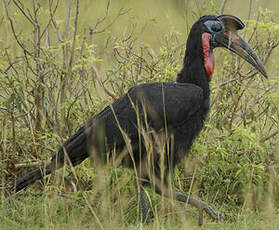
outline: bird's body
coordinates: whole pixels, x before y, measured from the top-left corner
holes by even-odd
[[[235,43],[230,44],[228,31],[236,31],[244,26],[238,18],[228,15],[220,16],[206,16],[201,18],[193,25],[188,38],[183,67],[177,78],[177,82],[159,82],[142,84],[131,88],[128,92],[91,119],[63,144],[60,150],[53,157],[51,163],[27,174],[16,181],[15,190],[18,191],[62,166],[66,160],[65,155],[71,161],[72,165],[76,166],[89,156],[96,160],[97,158],[104,162],[119,159],[124,166],[137,170],[137,179],[148,179],[158,192],[169,197],[174,196],[177,200],[188,202],[201,210],[205,210],[213,219],[219,219],[219,215],[212,210],[206,203],[180,193],[171,194],[168,183],[167,175],[184,157],[189,151],[194,140],[202,129],[210,107],[209,103],[210,93],[209,85],[214,69],[213,47],[223,46],[240,55],[257,68],[265,75],[264,69],[247,44],[242,44],[242,40],[234,34]],[[146,206],[146,201],[140,187],[142,212],[144,221],[149,221],[148,212]],[[252,58],[245,56],[243,50],[248,52]]]
[[[202,128],[209,109],[209,98],[204,98],[203,90],[196,85],[188,83],[165,83],[157,82],[138,85],[130,89],[129,92],[121,97],[113,103],[105,108],[98,114],[89,120],[87,124],[81,128],[64,143],[58,154],[53,156],[51,168],[55,168],[64,165],[65,158],[64,157],[66,153],[74,166],[79,164],[88,157],[90,156],[90,146],[96,148],[97,157],[105,161],[110,158],[114,158],[121,154],[127,145],[125,138],[127,138],[131,144],[133,156],[127,153],[121,156],[124,167],[134,168],[133,160],[138,165],[142,163],[148,153],[145,146],[146,132],[152,132],[158,136],[163,136],[164,143],[167,150],[167,144],[172,144],[172,151],[165,151],[164,159],[169,159],[165,166],[164,170],[168,171],[181,161],[184,156],[188,153],[194,139]],[[157,159],[153,164],[156,168],[160,169],[158,160],[162,152],[156,152],[158,156],[154,156],[154,160]],[[18,181],[16,190],[19,191],[23,185]],[[143,130],[138,130],[140,125]],[[158,178],[160,174],[158,170]],[[142,176],[148,177],[146,174]],[[155,145],[156,140],[153,140]]]
[[[140,139],[144,140],[144,133],[151,130],[158,134],[163,133],[169,137],[173,136],[174,142],[174,150],[171,157],[172,167],[182,160],[176,153],[180,149],[187,153],[194,138],[201,129],[209,107],[208,100],[204,101],[202,89],[196,85],[181,83],[150,83],[137,86],[133,88],[126,94],[105,109],[92,120],[93,126],[95,120],[99,129],[89,129],[93,135],[93,143],[98,141],[98,132],[94,134],[94,130],[102,129],[109,132],[105,132],[105,145],[107,148],[104,152],[110,151],[115,147],[117,152],[121,152],[126,144],[123,135],[123,131],[130,140],[133,151],[133,155],[137,164],[140,162],[140,154],[142,159],[146,153],[144,149],[144,142],[142,148],[142,153],[138,153]],[[133,167],[129,154],[124,157],[125,166]],[[141,126],[144,130],[140,131],[138,126]],[[101,151],[97,150],[98,154]]]

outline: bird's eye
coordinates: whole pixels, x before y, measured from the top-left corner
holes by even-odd
[[[222,30],[222,25],[218,22],[216,23],[215,23],[211,26],[211,30],[215,32],[218,32]]]
[[[204,24],[206,27],[208,31],[208,32],[212,33],[221,32],[224,28],[223,24],[219,21],[215,20],[209,20],[205,22],[204,23]]]

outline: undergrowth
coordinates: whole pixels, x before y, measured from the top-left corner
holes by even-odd
[[[88,119],[126,92],[130,87],[144,82],[165,81],[174,81],[181,67],[184,54],[186,37],[173,28],[160,34],[160,44],[157,49],[141,40],[145,27],[122,23],[122,27],[117,27],[118,32],[117,37],[113,35],[111,26],[116,24],[123,17],[127,17],[133,13],[102,3],[104,16],[93,20],[88,24],[81,26],[79,20],[86,7],[80,1],[70,1],[64,4],[57,1],[26,3],[5,1],[1,9],[4,16],[0,22],[7,32],[6,38],[0,38],[0,89],[0,155],[1,191],[0,229],[13,229],[17,227],[29,229],[200,229],[275,229],[279,222],[278,207],[279,194],[278,185],[278,121],[279,115],[278,74],[269,70],[270,79],[266,80],[242,61],[222,50],[216,51],[216,69],[212,83],[211,112],[204,129],[194,144],[190,154],[175,170],[173,177],[174,186],[183,192],[192,194],[204,200],[224,214],[224,223],[213,223],[208,219],[205,227],[197,228],[197,210],[183,204],[160,197],[150,188],[146,188],[154,218],[153,224],[144,227],[139,221],[139,207],[133,182],[135,178],[133,171],[107,166],[100,172],[95,170],[94,159],[89,159],[74,169],[68,166],[26,190],[6,198],[6,186],[17,177],[38,166],[47,162],[63,141]],[[243,34],[269,69],[275,70],[279,29],[272,12],[261,9],[256,19],[247,20],[248,26]],[[211,3],[206,3],[207,9],[215,9],[219,7]],[[202,15],[208,11],[203,10],[194,13]]]

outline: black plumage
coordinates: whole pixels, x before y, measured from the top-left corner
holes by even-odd
[[[130,168],[136,168],[138,179],[148,179],[158,192],[169,197],[173,197],[182,202],[187,202],[201,210],[205,210],[213,219],[219,220],[220,216],[205,203],[178,192],[172,193],[168,183],[168,174],[188,153],[195,138],[203,127],[210,105],[209,101],[210,91],[209,84],[214,67],[212,56],[214,47],[222,46],[238,54],[250,63],[266,76],[264,68],[250,47],[236,34],[236,30],[241,29],[245,26],[238,18],[229,15],[213,16],[203,16],[193,25],[188,38],[183,67],[177,78],[177,82],[159,82],[142,84],[132,88],[124,95],[91,119],[63,144],[60,150],[53,157],[50,164],[35,170],[17,179],[14,190],[19,191],[35,181],[63,166],[66,155],[75,167],[92,154],[93,159],[105,162],[119,157],[122,164]],[[143,221],[150,222],[145,196],[140,183],[138,190],[140,194],[140,203]],[[200,224],[202,219],[200,214]],[[152,142],[152,148],[149,147]]]

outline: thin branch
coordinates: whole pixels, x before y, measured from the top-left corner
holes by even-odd
[[[125,10],[122,8],[119,10],[117,14],[110,23],[106,25],[103,29],[97,30],[97,28],[100,24],[104,22],[108,15],[110,4],[110,0],[109,0],[106,7],[105,15],[101,18],[98,19],[94,26],[89,28],[91,37],[92,35],[93,34],[102,33],[107,29],[112,26],[119,17],[126,14],[130,11],[130,9],[126,10]]]
[[[102,83],[101,77],[97,69],[93,64],[92,67],[95,73],[96,77],[97,80],[100,85],[101,85],[105,92],[106,93],[115,100],[118,98],[117,95],[108,89],[106,87],[103,82]]]
[[[101,18],[97,19],[97,21],[93,29],[92,28],[93,32],[98,26],[100,24],[107,18],[110,5],[110,2],[112,1],[108,0],[108,2],[106,8],[105,15]]]
[[[2,110],[9,113],[12,113],[13,111],[3,107],[0,107],[0,110]]]
[[[70,27],[72,14],[72,10],[73,0],[71,0],[68,11],[67,23],[65,29],[66,39],[68,39],[70,35]]]
[[[10,23],[13,35],[18,45],[22,48],[24,52],[33,57],[33,55],[27,50],[23,44],[23,43],[20,42],[18,37],[15,31],[14,25],[13,21],[10,16],[7,8],[7,0],[4,0],[4,6],[6,15]]]
[[[18,75],[18,71],[17,70],[14,66],[14,64],[21,62],[20,61],[20,60],[12,62],[10,58],[10,56],[7,50],[7,47],[5,50],[5,54],[8,60],[9,66],[4,72],[6,75],[8,71],[11,67],[13,70],[14,70],[17,75]]]
[[[227,2],[227,0],[223,0],[222,4],[221,5],[219,10],[219,14],[223,14],[224,12],[225,6]]]
[[[78,23],[79,7],[79,0],[77,0],[76,6],[76,10],[75,23],[74,32],[71,52],[69,64],[69,68],[71,69],[74,57],[75,50],[76,40],[77,31]]]
[[[121,8],[118,13],[111,22],[102,29],[101,30],[97,30],[93,31],[94,34],[101,33],[102,33],[114,24],[117,19],[121,16],[127,14],[130,10],[131,9],[125,10],[122,8]]]
[[[49,26],[52,21],[52,17],[51,17],[48,22],[47,24],[43,30],[43,32],[41,33],[40,40],[42,38],[49,27]],[[59,1],[60,0],[58,0],[56,5],[54,9],[52,14],[54,15],[55,14],[58,7]]]
[[[279,132],[278,130],[269,135],[260,139],[260,143],[264,143],[266,141],[276,136]]]
[[[130,10],[131,9],[125,10],[122,8],[119,10],[117,14],[110,23],[103,27],[102,29],[98,30],[97,29],[97,28],[100,24],[104,22],[108,15],[109,11],[110,4],[110,0],[108,0],[108,2],[106,8],[105,14],[102,18],[98,19],[94,26],[95,27],[89,27],[89,36],[90,44],[93,45],[94,44],[93,39],[93,34],[103,33],[106,30],[113,25],[118,18],[123,15],[128,13]],[[107,94],[115,100],[117,99],[117,95],[111,91],[106,87],[104,83],[101,79],[101,77],[97,69],[93,63],[91,65],[95,73],[96,78],[99,84],[101,85],[105,92]],[[92,45],[91,51],[91,54],[93,58],[94,56],[94,49]]]
[[[29,163],[25,163],[15,164],[14,167],[16,169],[23,168],[36,167],[40,165],[40,162],[31,162]]]
[[[16,6],[27,19],[30,23],[34,25],[35,23],[33,19],[32,20],[31,16],[28,16],[23,8],[24,7],[21,2],[18,3],[18,1],[14,0],[13,2]],[[20,6],[19,4],[20,3]]]
[[[53,10],[52,12],[51,5],[52,5],[51,0],[49,0],[49,11],[52,23],[56,31],[57,36],[60,43],[63,43],[64,41],[64,40],[61,35],[57,25],[56,21],[54,17]]]

